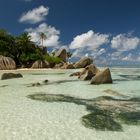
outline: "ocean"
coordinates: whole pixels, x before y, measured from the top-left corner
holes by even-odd
[[[0,80],[0,140],[140,140],[140,132],[139,117],[137,123],[132,125],[128,123],[120,123],[121,127],[122,127],[121,132],[115,129],[111,130],[105,129],[96,129],[96,127],[92,127],[92,128],[84,126],[81,120],[83,116],[89,114],[89,109],[88,111],[83,103],[78,103],[74,101],[64,101],[60,100],[57,103],[56,99],[51,99],[51,101],[44,100],[39,96],[39,100],[29,98],[30,95],[37,95],[41,94],[44,98],[44,94],[51,95],[66,96],[66,98],[71,97],[78,99],[83,99],[87,101],[101,97],[107,96],[116,99],[128,99],[132,98],[139,99],[140,97],[140,68],[111,68],[111,72],[113,80],[113,84],[94,85],[90,85],[90,81],[81,81],[75,77],[70,77],[69,75],[74,72],[79,70],[53,70],[49,69],[47,70],[43,69],[39,70],[15,70],[9,72],[19,72],[23,75],[23,78],[4,80]],[[34,86],[33,83],[37,83],[38,81],[41,85]],[[43,80],[49,80],[49,83],[44,84]],[[0,71],[0,77],[4,72],[8,72],[10,71]],[[140,106],[136,106],[137,111],[140,111]]]

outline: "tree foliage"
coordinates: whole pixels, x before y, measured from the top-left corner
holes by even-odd
[[[38,60],[46,60],[50,63],[52,64],[56,64],[61,62],[61,59],[59,58],[53,57],[55,56],[50,56],[50,55],[46,53],[48,52],[44,52],[44,49],[39,47],[40,46],[36,46],[34,42],[31,41],[31,38],[28,33],[22,33],[22,34],[18,36],[14,36],[9,33],[5,30],[4,29],[0,29],[0,55],[6,56],[10,57],[14,59],[18,67],[19,66],[31,64],[35,61]],[[45,39],[45,37],[43,33],[39,36],[43,39]]]

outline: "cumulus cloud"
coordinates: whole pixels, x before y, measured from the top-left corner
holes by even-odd
[[[109,39],[109,35],[105,34],[95,33],[95,32],[91,30],[86,33],[84,33],[75,37],[71,43],[69,47],[71,48],[69,49],[79,49],[84,48],[86,47],[87,49],[92,50],[99,48],[100,46],[109,42],[108,37]]]
[[[45,23],[40,24],[38,27],[34,28],[30,28],[24,30],[27,32],[28,32],[31,37],[31,39],[32,41],[38,43],[36,44],[41,45],[41,42],[39,34],[42,32],[46,34],[47,38],[48,39],[44,40],[44,46],[51,47],[58,47],[60,43],[59,44],[59,39],[60,31],[58,30],[54,27],[50,26]]]
[[[140,43],[140,39],[138,37],[134,37],[124,34],[120,34],[114,37],[113,38],[111,41],[111,46],[112,48],[117,50],[120,51],[127,51],[132,50],[137,48]]]
[[[125,61],[132,61],[133,59],[133,57],[132,53],[130,53],[126,56],[121,58],[123,59],[120,60]]]
[[[91,57],[95,59],[101,55],[106,52],[105,48],[101,48],[101,46],[108,43],[109,41],[109,36],[108,34],[104,34],[96,33],[92,30],[91,30],[86,33],[80,34],[82,35],[77,35],[70,44],[69,47],[71,50],[75,50],[73,52],[73,57],[78,58],[85,56]]]
[[[49,11],[49,8],[47,7],[41,6],[37,8],[35,8],[33,9],[28,11],[28,12],[23,13],[19,20],[19,22],[24,23],[28,23],[33,24],[38,23],[45,20],[47,15],[48,15]]]

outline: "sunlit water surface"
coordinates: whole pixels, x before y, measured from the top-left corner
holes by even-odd
[[[113,84],[97,85],[90,85],[88,81],[78,81],[66,82],[58,84],[53,84],[36,87],[27,87],[31,83],[42,82],[47,79],[50,81],[67,80],[76,80],[76,77],[68,77],[74,70],[21,70],[15,71],[23,74],[23,78],[6,80],[0,80],[0,140],[140,140],[140,126],[131,126],[123,125],[124,131],[122,132],[102,131],[98,131],[94,129],[89,129],[85,127],[81,124],[80,118],[84,115],[88,113],[85,108],[85,106],[73,104],[74,103],[55,103],[57,102],[50,103],[32,100],[26,97],[28,95],[38,93],[57,94],[61,94],[68,95],[81,98],[94,98],[100,96],[109,96],[103,91],[109,89],[114,90],[120,93],[131,97],[135,97],[140,96],[140,80],[135,78],[140,76],[140,69],[131,69],[112,68],[111,71],[114,82]],[[130,75],[131,78],[127,77],[123,77],[123,75]],[[0,76],[4,71],[0,71]],[[1,87],[6,84],[8,86]]]

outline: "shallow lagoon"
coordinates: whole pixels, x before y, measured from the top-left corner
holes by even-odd
[[[19,70],[17,71],[23,74],[24,78],[19,79],[15,79],[0,81],[0,140],[64,140],[119,140],[140,140],[140,126],[136,125],[123,125],[123,132],[109,131],[98,131],[95,129],[90,129],[83,126],[79,118],[89,113],[88,112],[83,105],[77,105],[73,103],[60,102],[55,102],[49,103],[40,101],[32,100],[26,97],[29,95],[41,93],[52,94],[61,94],[74,97],[86,99],[95,98],[101,96],[115,96],[115,98],[120,98],[119,96],[104,92],[104,91],[109,89],[117,92],[122,95],[132,97],[140,97],[140,69],[136,69],[132,68],[131,69],[119,68],[112,68],[111,70],[114,82],[113,84],[99,85],[89,85],[89,82],[81,81],[78,80],[74,77],[68,77],[74,70]],[[54,83],[46,85],[35,87],[28,87],[29,84],[38,82],[42,83],[46,79]],[[66,82],[57,83],[58,80],[65,81],[66,79]],[[1,71],[0,74],[1,75],[4,71]]]

